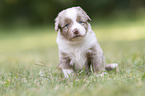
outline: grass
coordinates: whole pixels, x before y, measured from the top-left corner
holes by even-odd
[[[54,29],[45,27],[41,28],[22,28],[10,30],[1,30],[0,41],[0,95],[3,96],[57,96],[55,95],[64,96],[98,96],[144,96],[145,84],[145,28],[144,30],[145,22],[145,18],[141,18],[133,21],[113,21],[110,25],[107,21],[103,23],[97,23],[92,26],[103,49],[106,57],[106,63],[115,62],[119,64],[119,72],[112,71],[108,74],[103,77],[97,77],[93,74],[86,76],[82,73],[80,73],[76,76],[72,77],[66,80],[61,72],[55,68],[58,64],[58,52],[57,45],[55,41],[58,32],[54,32]],[[7,35],[7,31],[11,31],[8,33]]]

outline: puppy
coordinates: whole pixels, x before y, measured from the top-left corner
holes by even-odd
[[[99,74],[103,75],[103,71],[108,70],[110,70],[115,68],[119,65],[115,63],[111,64],[107,64],[105,67],[105,58],[101,47],[97,40],[95,33],[92,31],[91,26],[89,22],[91,19],[90,18],[82,8],[78,7],[73,7],[62,11],[59,13],[55,20],[55,30],[58,31],[57,39],[56,41],[58,45],[59,51],[59,68],[61,68],[63,72],[65,77],[68,78],[72,73],[73,75],[75,71],[76,72],[83,70],[87,73],[92,69],[94,73],[96,73],[98,77],[98,73]]]

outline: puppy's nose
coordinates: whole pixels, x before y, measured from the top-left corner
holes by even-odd
[[[74,31],[73,29],[73,33],[76,35],[79,35],[79,31],[76,29]]]

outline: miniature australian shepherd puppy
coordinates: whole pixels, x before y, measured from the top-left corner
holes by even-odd
[[[92,31],[91,26],[89,22],[91,19],[90,18],[82,8],[78,7],[73,7],[64,10],[59,13],[55,20],[55,30],[58,31],[57,39],[56,41],[58,45],[59,53],[59,68],[61,68],[63,72],[65,77],[67,78],[70,76],[71,76],[77,72],[82,71],[80,70],[85,70],[86,73],[90,72],[91,69],[96,75],[97,76],[103,76],[105,70],[110,70],[115,68],[119,65],[115,63],[105,65],[105,59],[102,48],[101,48],[99,43],[94,32]]]

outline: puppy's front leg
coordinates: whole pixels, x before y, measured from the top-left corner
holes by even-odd
[[[98,42],[97,43],[97,44],[90,49],[90,59],[93,69],[94,73],[98,74],[96,75],[99,76],[103,76],[101,75],[105,74],[100,72],[104,71],[105,59],[104,54],[103,56],[103,52]]]
[[[74,71],[71,65],[70,66],[70,61],[71,61],[69,57],[70,56],[66,56],[68,55],[62,52],[59,52],[59,61],[60,65],[59,66],[62,70],[64,74],[65,77],[68,78],[70,78],[68,77],[74,74]]]

